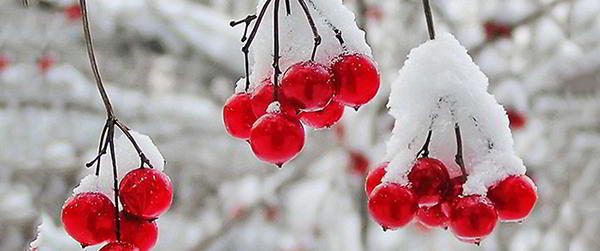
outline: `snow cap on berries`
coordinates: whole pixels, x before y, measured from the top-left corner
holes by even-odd
[[[280,102],[276,101],[270,103],[267,109],[267,113],[281,113],[281,106]]]
[[[444,162],[448,168],[451,177],[459,176],[460,168],[453,162],[456,153],[455,124],[460,124],[463,144],[463,155],[468,178],[464,187],[464,194],[485,194],[488,187],[510,175],[525,174],[525,166],[513,149],[513,140],[508,124],[508,119],[502,106],[498,104],[494,97],[487,92],[488,80],[457,40],[451,34],[441,33],[435,39],[427,42],[412,50],[399,73],[398,79],[393,83],[389,103],[390,113],[396,120],[392,136],[387,145],[387,159],[392,159],[384,180],[407,184],[406,176],[424,143],[430,128],[433,132],[430,147],[430,155]]]

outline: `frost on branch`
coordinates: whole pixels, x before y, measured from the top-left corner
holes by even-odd
[[[412,50],[392,87],[389,104],[391,114],[396,120],[391,139],[387,147],[387,157],[391,162],[384,180],[404,184],[408,183],[406,176],[426,139],[429,129],[433,130],[430,148],[431,155],[447,164],[451,177],[460,176],[460,168],[454,161],[456,150],[454,129],[456,124],[460,125],[463,144],[463,155],[468,176],[464,188],[464,194],[485,194],[488,187],[510,175],[525,174],[525,166],[513,149],[513,141],[505,111],[487,91],[488,79],[473,62],[464,47],[450,34],[440,34],[435,40],[431,40]]]
[[[371,56],[371,50],[365,39],[365,33],[356,26],[354,14],[344,6],[340,0],[305,0],[322,40],[315,57],[316,62],[327,65],[335,58],[345,53],[356,53]],[[290,8],[292,15],[285,15],[285,7],[282,0],[279,23],[279,29],[280,69],[287,69],[293,64],[310,59],[314,44],[313,33],[301,6],[297,1],[290,1]],[[270,77],[273,70],[273,27],[270,22],[273,18],[273,8],[268,8],[264,18],[264,22],[258,31],[251,49],[254,61],[250,80],[254,88],[259,86],[263,80]],[[340,30],[345,45],[341,46],[333,29]],[[258,3],[257,12],[258,14],[265,1]]]

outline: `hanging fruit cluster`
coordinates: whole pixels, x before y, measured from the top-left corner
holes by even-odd
[[[100,76],[95,59],[89,26],[86,4],[86,0],[81,0],[81,12],[83,19],[84,32],[94,76],[107,113],[107,119],[102,132],[96,158],[85,165],[89,167],[96,165],[95,173],[83,179],[77,193],[66,201],[61,212],[61,221],[66,232],[84,247],[98,244],[109,243],[99,250],[103,251],[120,250],[120,251],[151,250],[157,241],[158,235],[158,228],[155,221],[160,215],[167,211],[171,204],[173,192],[171,182],[167,175],[161,172],[163,163],[157,169],[152,165],[143,150],[149,150],[148,145],[152,144],[149,138],[132,131],[116,117]],[[117,153],[124,154],[124,151],[115,151],[115,130],[120,130],[123,134],[123,139],[117,147],[129,144],[135,149],[134,158],[139,158],[141,164],[137,166],[117,166]],[[105,181],[111,181],[101,179],[101,169],[112,167],[112,190],[100,189],[106,186]],[[101,165],[101,160],[108,152],[110,156],[110,165]],[[119,170],[130,170],[120,181],[118,174]],[[109,198],[109,194],[114,194],[114,201]],[[109,177],[103,171],[102,177]],[[156,148],[152,152],[159,153]],[[156,156],[149,156],[156,160]]]
[[[371,100],[376,94],[379,88],[379,73],[371,58],[365,53],[355,52],[347,44],[340,29],[324,17],[316,2],[312,0],[298,0],[297,8],[302,10],[292,12],[293,4],[286,0],[287,15],[279,19],[279,10],[280,0],[273,0],[273,56],[272,71],[263,73],[253,71],[254,77],[259,83],[251,84],[249,65],[249,49],[256,36],[261,23],[272,0],[265,0],[258,15],[251,15],[242,20],[230,22],[232,26],[245,24],[245,31],[242,41],[246,42],[242,50],[245,56],[246,75],[243,89],[228,99],[223,107],[223,117],[226,130],[233,137],[248,141],[254,153],[259,159],[280,166],[296,156],[303,149],[305,136],[304,125],[316,129],[329,128],[340,120],[344,112],[344,105],[357,109]],[[296,12],[303,12],[313,35],[312,54],[304,59],[280,56],[280,22],[293,19]],[[319,25],[314,21],[312,12],[319,14],[324,26],[329,28],[339,44],[335,55],[328,55],[317,59],[319,45],[332,42],[322,38],[318,31]],[[284,58],[289,66],[283,73],[280,69],[280,58]],[[249,36],[245,35],[253,21],[254,25]],[[301,48],[289,47],[293,50],[301,50]]]

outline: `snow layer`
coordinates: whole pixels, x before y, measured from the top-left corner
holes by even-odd
[[[322,39],[322,43],[318,48],[315,60],[320,63],[327,65],[334,59],[345,52],[350,53],[360,53],[371,57],[371,50],[365,39],[365,33],[356,26],[354,14],[343,5],[341,0],[305,0]],[[279,29],[280,67],[283,72],[293,64],[298,62],[310,60],[314,41],[312,32],[306,17],[298,1],[290,1],[291,15],[286,15],[285,1],[280,1],[279,18]],[[272,76],[273,50],[273,17],[274,1],[271,1],[255,39],[250,49],[253,56],[251,82],[254,87],[260,85],[260,81]],[[343,48],[336,38],[332,26],[340,30],[345,43]],[[261,0],[257,8],[259,14],[265,0]]]
[[[485,194],[489,186],[510,175],[524,174],[526,169],[522,162],[513,149],[513,139],[508,126],[509,122],[503,107],[487,91],[488,79],[473,62],[466,51],[452,35],[444,33],[412,50],[392,87],[389,104],[390,113],[396,120],[392,136],[387,146],[387,159],[392,160],[384,181],[407,184],[406,176],[426,138],[429,128],[433,130],[430,148],[431,156],[445,162],[452,177],[460,175],[460,168],[455,164],[456,144],[454,129],[455,122],[460,125],[463,144],[463,153],[468,179],[464,187],[464,194]]]

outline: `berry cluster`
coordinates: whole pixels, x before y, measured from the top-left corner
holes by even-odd
[[[478,244],[481,240],[492,232],[498,220],[508,222],[521,221],[529,215],[537,199],[536,188],[531,179],[524,175],[510,176],[502,180],[488,189],[487,196],[475,194],[471,195],[464,195],[462,189],[465,179],[465,175],[451,178],[444,163],[434,158],[422,157],[417,159],[407,176],[409,184],[403,185],[395,183],[381,182],[389,162],[382,163],[369,173],[365,182],[365,190],[369,198],[368,206],[371,216],[385,229],[394,229],[405,226],[415,218],[422,224],[429,227],[437,227],[450,228],[454,235],[461,241]]]
[[[484,22],[483,26],[484,32],[486,36],[486,39],[490,40],[500,38],[510,38],[512,35],[512,29],[513,29],[510,25],[497,21],[493,20],[489,20],[489,21]]]
[[[315,57],[321,38],[305,0],[298,0],[314,34],[314,46],[310,60],[297,62],[282,73],[279,67],[279,36],[278,24],[279,0],[274,0],[274,36],[273,76],[261,76],[263,80],[251,90],[250,85],[248,50],[257,32],[270,1],[265,2],[258,16],[251,15],[240,21],[232,21],[230,25],[246,24],[246,32],[251,22],[256,21],[248,38],[245,31],[242,41],[247,41],[242,49],[246,59],[246,87],[244,92],[235,94],[226,101],[223,110],[223,119],[226,130],[233,137],[248,141],[254,153],[259,159],[280,166],[296,156],[303,149],[305,137],[304,125],[317,129],[328,128],[337,123],[342,117],[345,105],[357,109],[372,99],[379,89],[379,74],[375,65],[367,55],[349,52],[345,47],[341,32],[330,23],[343,52],[326,64],[316,62]],[[288,16],[290,11],[288,5]]]
[[[158,235],[158,230],[155,220],[170,207],[172,200],[172,187],[169,178],[162,172],[149,168],[140,168],[130,171],[120,182],[118,195],[123,207],[123,211],[119,212],[112,201],[105,194],[98,192],[86,192],[77,194],[66,201],[61,213],[61,220],[67,233],[80,243],[83,247],[108,242],[110,243],[100,250],[106,251],[111,250],[149,250],[155,245]],[[119,218],[116,220],[117,213]]]

